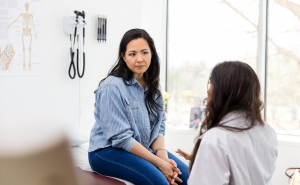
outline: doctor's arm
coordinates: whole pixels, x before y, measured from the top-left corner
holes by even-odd
[[[189,185],[199,185],[197,184],[205,185],[220,184],[224,185],[228,185],[229,184],[230,174],[229,164],[227,156],[228,152],[227,152],[220,146],[216,143],[202,141],[199,148],[197,153],[195,159],[190,175],[188,182]]]

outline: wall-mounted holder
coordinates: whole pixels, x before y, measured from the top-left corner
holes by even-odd
[[[103,41],[103,43],[106,42],[107,36],[107,16],[103,15],[98,15],[97,22],[97,38],[98,42],[102,43],[101,42]]]
[[[83,25],[85,25],[87,24],[83,22],[83,18],[82,17],[78,17],[78,23],[77,23],[76,22],[76,16],[64,16],[63,21],[63,29],[64,33],[70,35],[70,34],[74,34],[75,26],[77,24],[77,32],[76,36],[77,35],[82,35],[83,31]]]

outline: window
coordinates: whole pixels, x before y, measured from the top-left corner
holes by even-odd
[[[278,133],[296,135],[300,135],[300,2],[295,0],[270,0],[269,2],[268,47],[267,84],[266,111],[267,121],[271,123]]]
[[[169,0],[169,19],[168,46],[167,89],[171,96],[167,105],[167,113],[168,117],[167,126],[182,129],[198,129],[201,122],[204,118],[203,110],[205,109],[205,100],[209,75],[212,68],[216,63],[226,60],[238,60],[246,62],[256,69],[257,61],[257,34],[259,9],[258,4],[258,0],[226,0],[220,1],[190,0],[186,1],[176,0]]]
[[[248,63],[256,72],[262,66],[266,71],[261,74],[261,79],[265,105],[265,110],[264,114],[266,121],[272,125],[278,133],[300,135],[300,10],[300,2],[295,0],[269,0],[268,6],[262,6],[263,0],[213,0],[209,1],[201,0],[168,0],[168,24],[167,90],[171,95],[167,105],[167,113],[168,117],[167,126],[180,129],[198,129],[199,125],[195,126],[193,121],[196,120],[195,114],[197,114],[200,123],[204,118],[201,112],[205,107],[204,98],[206,97],[207,83],[211,69],[216,63],[228,60],[239,60]],[[268,28],[263,34],[269,33],[267,39],[258,36],[260,14],[268,13],[267,22],[261,26]],[[262,48],[261,43],[265,43],[267,47],[263,48],[263,52],[258,52],[258,48]],[[263,58],[264,62],[258,63],[258,58]]]

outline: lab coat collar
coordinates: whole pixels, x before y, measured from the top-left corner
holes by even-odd
[[[245,118],[246,116],[247,115],[243,112],[239,111],[232,111],[234,112],[230,112],[223,117],[220,122],[219,125],[226,125],[227,122],[240,118]]]
[[[246,119],[246,114],[245,112],[237,111],[232,111],[234,112],[230,112],[225,115],[221,120],[219,124],[220,125],[236,127],[242,127],[240,128],[247,127],[247,125],[239,125],[240,122],[238,122],[237,119],[240,119],[245,121]],[[202,138],[205,133],[204,133],[198,138],[201,139],[202,139]],[[236,120],[237,121],[234,121],[232,120]]]

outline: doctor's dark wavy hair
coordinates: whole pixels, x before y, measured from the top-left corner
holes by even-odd
[[[238,61],[226,61],[216,65],[211,72],[211,76],[209,80],[213,88],[210,102],[208,102],[205,113],[206,117],[201,126],[199,136],[203,134],[207,131],[215,127],[222,127],[229,130],[234,131],[242,131],[250,129],[258,124],[264,124],[261,115],[261,111],[263,108],[263,103],[260,99],[260,85],[259,80],[256,74],[252,68],[248,64]],[[245,128],[239,128],[221,125],[219,125],[222,118],[227,114],[233,111],[240,111],[245,113],[247,118],[250,122],[249,127]],[[193,151],[191,155],[190,166],[190,172],[194,163],[195,157],[199,148],[202,139],[197,139]]]
[[[155,46],[154,42],[150,35],[146,31],[142,29],[131,29],[124,34],[121,40],[119,47],[118,57],[116,63],[109,72],[106,78],[102,79],[99,84],[100,85],[108,76],[112,76],[121,77],[126,85],[130,86],[132,83],[133,72],[128,68],[122,56],[125,56],[127,45],[130,41],[140,38],[142,38],[146,40],[150,48],[152,56],[151,59],[151,63],[148,69],[144,74],[144,78],[148,86],[148,92],[145,99],[146,106],[149,113],[155,117],[156,121],[159,119],[158,115],[158,111],[164,108],[158,103],[154,100],[161,98],[161,94],[159,90],[159,84],[160,64],[158,55]]]

